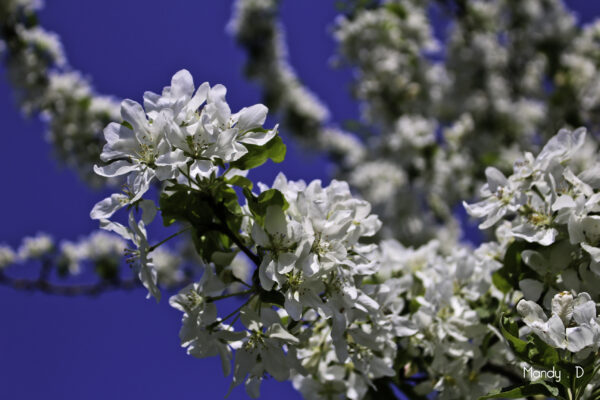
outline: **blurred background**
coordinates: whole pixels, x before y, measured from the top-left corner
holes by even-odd
[[[108,398],[153,399],[219,399],[225,396],[231,377],[223,377],[218,359],[196,359],[187,355],[179,345],[180,312],[169,307],[167,292],[159,304],[145,298],[145,290],[106,293],[98,297],[63,298],[0,287],[0,397],[10,399],[104,399]],[[98,92],[141,101],[144,90],[159,92],[179,69],[186,68],[191,72],[197,85],[205,81],[224,84],[228,89],[228,101],[233,111],[260,102],[259,88],[244,79],[242,69],[245,57],[225,28],[231,15],[232,1],[119,1],[85,2],[73,0],[56,0],[47,3],[40,15],[42,26],[60,35],[71,66],[89,76]],[[111,192],[90,190],[72,171],[59,167],[43,137],[44,125],[38,118],[24,118],[20,112],[4,71],[0,65],[0,119],[2,135],[0,166],[2,181],[0,200],[0,242],[16,247],[24,236],[46,231],[57,239],[75,239],[98,228],[88,216],[93,205]],[[335,46],[329,28],[337,13],[334,1],[304,0],[282,2],[282,15],[291,62],[301,79],[330,108],[333,122],[341,123],[359,118],[359,105],[348,95],[352,71],[331,69],[331,59]],[[295,145],[283,131],[282,135],[288,147],[288,155],[282,164],[269,163],[253,172],[252,179],[270,184],[280,170],[292,179],[329,181],[331,168],[325,157]],[[262,399],[300,399],[289,382],[280,383],[270,379],[262,383]],[[590,21],[600,14],[600,1],[572,0],[565,3],[578,14],[580,23]],[[247,399],[243,387],[238,387],[230,394],[231,399]],[[278,121],[271,117],[265,126],[270,127]]]

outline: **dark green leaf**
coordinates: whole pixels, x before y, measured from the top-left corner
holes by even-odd
[[[251,211],[258,222],[262,224],[268,207],[271,206],[278,206],[285,210],[289,207],[289,205],[282,193],[276,189],[270,189],[263,192],[258,196],[255,196],[248,188],[244,188],[243,192],[248,202],[248,205]]]
[[[268,303],[277,305],[281,307],[284,307],[285,297],[280,292],[275,290],[269,291],[261,290],[259,296],[261,301],[265,303]]]
[[[107,280],[113,280],[117,278],[119,274],[119,263],[112,259],[108,258],[104,258],[97,261],[95,265],[95,271],[102,279]]]
[[[503,335],[507,340],[511,346],[515,353],[521,357],[526,359],[527,345],[529,343],[523,340],[519,339],[518,334],[518,328],[516,323],[512,321],[507,317],[503,315],[500,319],[500,325],[501,331]]]
[[[560,393],[558,389],[549,383],[542,381],[536,381],[510,389],[505,389],[501,391],[495,391],[478,399],[481,400],[496,398],[501,398],[510,399],[527,397],[528,396],[543,395],[548,397],[552,396],[556,396]]]
[[[528,353],[529,359],[533,364],[538,365],[542,365],[549,368],[556,367],[558,366],[560,359],[558,351],[543,341],[536,335],[531,334],[529,338],[529,349]]]
[[[237,175],[228,180],[229,184],[243,188],[245,188],[252,189],[253,185],[253,183],[248,179],[242,176],[238,175]]]
[[[501,291],[501,292],[506,294],[513,290],[514,290],[514,288],[507,280],[502,274],[497,271],[492,274],[492,281],[495,287]]]
[[[278,135],[262,146],[247,144],[243,145],[248,149],[248,153],[238,160],[234,161],[230,165],[235,168],[242,170],[246,170],[258,167],[263,164],[269,159],[276,163],[280,163],[284,160],[286,152],[286,146]]]

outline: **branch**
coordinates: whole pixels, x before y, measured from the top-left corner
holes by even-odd
[[[207,196],[207,199],[214,210],[217,217],[220,223],[215,225],[216,229],[226,235],[237,245],[240,250],[244,252],[257,267],[259,267],[261,263],[261,260],[259,256],[255,254],[247,247],[244,244],[235,232],[232,231],[227,224],[226,216],[225,218],[224,213],[223,204],[216,204],[214,200],[211,196]]]
[[[105,292],[116,290],[131,290],[142,287],[141,283],[136,279],[114,282],[104,281],[93,284],[73,285],[58,285],[50,282],[46,279],[41,277],[35,280],[7,277],[4,272],[0,271],[0,285],[12,288],[16,290],[31,291],[40,291],[48,294],[60,296],[96,296]]]
[[[251,260],[258,268],[260,266],[261,262],[260,258],[244,245],[237,235],[221,220],[221,224],[218,224],[217,226],[221,232],[227,235]]]
[[[129,291],[139,288],[143,288],[141,282],[135,277],[131,279],[123,280],[102,281],[92,284],[61,285],[50,282],[47,278],[42,278],[42,275],[36,280],[9,277],[4,272],[0,270],[0,285],[18,290],[34,292],[39,291],[51,295],[71,297],[78,296],[97,296],[107,292],[120,290]],[[187,276],[182,281],[177,283],[177,287],[184,287],[193,281],[192,277]]]
[[[389,400],[396,400],[398,399],[391,387],[392,381],[388,378],[378,378],[373,381],[374,388],[370,386],[367,395],[366,399]]]
[[[497,364],[488,363],[482,367],[481,370],[482,371],[494,373],[502,376],[506,378],[513,384],[519,384],[523,382],[523,378],[516,372],[511,368],[504,366],[497,365]]]

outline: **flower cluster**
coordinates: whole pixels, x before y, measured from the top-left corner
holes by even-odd
[[[106,145],[101,156],[106,165],[94,167],[98,174],[109,177],[126,176],[125,193],[114,194],[94,206],[90,217],[100,220],[101,228],[113,231],[132,242],[136,248],[128,251],[135,272],[150,294],[160,299],[156,251],[163,242],[151,246],[145,228],[159,212],[154,202],[146,198],[152,181],[164,182],[160,197],[160,213],[166,225],[178,222],[184,227],[178,234],[190,231],[193,243],[205,266],[201,281],[188,286],[170,300],[171,305],[184,313],[180,337],[189,354],[199,357],[220,355],[225,374],[233,372],[232,387],[244,383],[249,394],[256,396],[265,373],[279,380],[292,377],[298,389],[306,393],[323,392],[358,399],[363,397],[375,378],[396,375],[392,368],[396,354],[395,338],[415,334],[407,317],[399,316],[394,293],[386,286],[367,280],[379,269],[378,246],[371,240],[382,225],[368,202],[353,197],[347,183],[334,180],[325,188],[319,180],[309,183],[288,181],[281,173],[271,187],[259,183],[259,193],[253,193],[251,184],[237,168],[249,169],[261,164],[267,158],[280,160],[277,131],[262,129],[267,107],[256,105],[232,114],[225,100],[225,87],[218,85],[211,88],[206,82],[196,90],[188,71],[179,71],[160,95],[148,92],[144,95],[144,107],[131,100],[123,101],[121,111],[124,123],[110,123],[105,130]],[[215,302],[232,297],[245,298],[245,302],[225,317],[219,315]],[[244,254],[256,265],[251,277],[234,269],[237,254]],[[128,227],[114,220],[114,214],[122,207],[130,208]],[[242,207],[233,186],[240,187],[247,201]]]
[[[170,86],[164,88],[161,94],[150,92],[144,93],[144,107],[132,100],[124,100],[121,105],[122,123],[111,122],[104,130],[106,143],[100,156],[105,165],[93,167],[98,175],[110,178],[126,176],[123,193],[116,193],[96,204],[90,214],[93,219],[100,220],[101,228],[113,231],[134,242],[136,249],[131,252],[131,260],[141,281],[158,300],[157,275],[152,259],[145,226],[153,220],[157,212],[155,203],[151,200],[143,199],[153,180],[178,182],[186,177],[205,178],[214,177],[219,174],[220,168],[239,160],[248,153],[250,146],[262,147],[277,135],[277,127],[266,131],[262,126],[266,118],[267,108],[260,104],[232,113],[225,99],[226,89],[221,84],[211,88],[206,82],[195,89],[192,75],[184,69],[174,75]],[[129,216],[129,228],[110,219],[119,209],[136,204],[143,209],[141,221],[137,221],[132,210]]]
[[[190,354],[201,357],[219,354],[224,364],[224,372],[228,374],[231,355],[230,348],[236,349],[233,386],[245,382],[248,393],[257,397],[259,384],[265,372],[279,380],[293,377],[294,384],[307,396],[345,395],[353,399],[361,399],[373,378],[395,375],[390,367],[393,363],[396,348],[393,340],[407,321],[398,319],[386,308],[381,308],[378,300],[385,297],[386,290],[375,285],[362,285],[362,280],[375,272],[378,267],[374,245],[362,244],[361,239],[373,236],[382,225],[375,215],[369,215],[370,207],[367,202],[353,198],[346,183],[335,181],[325,188],[319,180],[309,183],[288,181],[281,173],[270,188],[261,184],[262,194],[273,194],[276,189],[286,201],[267,206],[262,219],[250,199],[244,208],[248,220],[242,233],[255,245],[259,260],[251,288],[241,293],[249,298],[237,311],[246,330],[224,324],[217,316],[214,300],[225,296],[228,288],[211,267],[206,269],[201,282],[190,286],[171,299],[171,304],[183,311],[182,345],[187,346]],[[403,335],[415,333],[404,330]]]
[[[118,104],[112,97],[95,94],[89,81],[69,66],[61,42],[56,34],[48,31],[37,25],[36,12],[41,5],[41,1],[19,0],[1,1],[0,8],[0,23],[5,50],[2,55],[5,62],[7,71],[18,96],[23,111],[27,114],[39,113],[49,126],[47,137],[59,159],[74,170],[88,182],[97,185],[105,182],[92,172],[91,167],[98,159],[101,148],[101,131],[109,122],[118,119]]]
[[[597,221],[598,205],[600,197],[597,175],[599,164],[595,158],[586,156],[582,149],[586,144],[585,129],[579,129],[574,131],[562,130],[547,143],[536,157],[528,152],[514,164],[513,174],[507,177],[492,166],[486,170],[487,183],[481,188],[481,202],[465,206],[470,214],[483,220],[479,227],[485,229],[499,224],[497,234],[507,247],[503,257],[503,265],[494,275],[494,285],[506,294],[516,295],[516,309],[526,327],[517,331],[516,323],[510,317],[503,317],[501,323],[502,333],[511,345],[512,352],[524,363],[549,367],[561,360],[567,365],[578,363],[589,370],[589,379],[593,378],[598,366],[597,360],[593,355],[600,345],[600,328],[595,304],[600,300],[600,290],[597,283],[600,278],[599,258],[600,234]],[[555,385],[552,390],[564,397],[563,390],[584,394],[589,381],[580,381],[572,377],[572,387]],[[544,357],[536,357],[542,345],[548,347]],[[535,337],[528,342],[524,338],[533,333]],[[551,316],[547,316],[545,310],[550,310]],[[530,348],[533,342],[537,350]]]
[[[22,242],[16,250],[7,245],[0,245],[0,269],[37,260],[43,264],[55,266],[59,277],[64,277],[81,274],[84,270],[83,265],[98,274],[100,278],[109,281],[114,280],[118,276],[123,257],[127,250],[126,242],[121,237],[102,231],[96,231],[76,241],[63,240],[57,243],[50,235],[43,233],[23,238]],[[155,267],[162,278],[161,282],[168,286],[180,285],[184,279],[180,267],[181,261],[179,257],[163,247],[155,253]]]
[[[272,0],[239,0],[235,2],[233,15],[228,27],[235,38],[247,51],[251,56],[246,67],[248,77],[262,86],[267,104],[271,109],[280,113],[284,127],[307,146],[315,146],[327,152],[344,166],[355,166],[365,154],[365,146],[357,137],[343,130],[329,126],[330,112],[320,99],[303,84],[297,74],[289,63],[284,31],[277,17],[279,2]]]
[[[174,75],[170,86],[164,88],[162,94],[146,92],[144,96],[144,107],[132,100],[124,100],[121,104],[121,115],[124,122],[120,124],[115,122],[109,124],[104,131],[106,142],[100,157],[107,165],[93,167],[96,173],[105,177],[127,176],[126,194],[115,194],[96,205],[92,213],[92,219],[107,219],[122,206],[135,203],[145,194],[154,178],[160,181],[178,178],[183,167],[189,175],[207,177],[217,172],[220,165],[238,160],[249,151],[243,144],[263,146],[277,134],[277,127],[271,130],[263,130],[262,126],[266,118],[267,108],[261,105],[252,106],[233,114],[225,100],[226,88],[220,84],[210,88],[209,83],[204,83],[195,90],[192,75],[183,69]]]
[[[68,241],[62,241],[60,244],[60,253],[58,263],[59,269],[66,269],[69,274],[80,274],[82,262],[90,262],[98,266],[103,264],[110,268],[109,265],[114,268],[119,265],[126,248],[126,244],[124,240],[117,236],[101,231],[97,231],[76,242]]]
[[[170,298],[170,304],[183,313],[180,342],[194,357],[220,356],[224,373],[233,375],[232,388],[243,383],[251,397],[257,397],[264,378],[288,379],[308,399],[385,397],[392,384],[412,399],[435,394],[443,400],[501,396],[499,388],[522,381],[515,378],[515,365],[557,366],[570,377],[562,382],[539,382],[510,387],[510,396],[542,395],[558,398],[592,398],[598,394],[600,327],[597,305],[600,301],[600,172],[595,143],[582,129],[560,131],[534,156],[539,144],[558,128],[586,125],[597,131],[600,81],[599,22],[580,27],[560,0],[437,2],[413,0],[341,2],[342,13],[332,29],[339,46],[337,65],[355,68],[354,94],[361,102],[362,120],[347,124],[368,140],[331,126],[329,110],[302,82],[290,63],[276,0],[237,0],[229,30],[248,52],[247,75],[262,86],[267,105],[280,114],[283,126],[306,144],[327,152],[338,165],[337,178],[330,183],[289,181],[281,173],[271,186],[252,184],[245,173],[269,160],[281,162],[286,150],[275,129],[263,129],[268,109],[260,103],[233,113],[225,100],[226,88],[202,83],[197,89],[189,72],[179,70],[161,93],[145,92],[143,105],[128,99],[119,104],[112,98],[96,95],[88,80],[70,68],[58,36],[39,27],[35,14],[40,2],[32,0],[0,0],[0,51],[25,113],[40,113],[49,124],[49,138],[60,158],[92,183],[123,182],[123,190],[97,203],[90,213],[103,229],[119,234],[95,233],[78,241],[57,243],[45,233],[24,240],[19,249],[0,245],[0,284],[66,294],[89,293],[120,283],[120,260],[124,251],[135,276],[157,300],[160,286],[179,286],[193,275],[181,266],[191,260],[203,270],[201,278]],[[465,206],[483,230],[496,227],[494,240],[474,248],[459,243],[460,227],[454,208],[461,199],[471,199],[484,179],[479,202]],[[98,284],[76,291],[44,281],[54,264],[63,276],[80,273],[87,262],[102,279]],[[6,267],[29,260],[42,262],[40,280],[11,280]],[[153,245],[146,228],[157,217],[179,231]],[[175,237],[184,237],[185,248],[175,255],[162,245]],[[434,32],[431,14],[450,18],[446,32]],[[586,369],[583,381],[572,375],[576,363]],[[116,213],[126,207],[128,223],[119,222]],[[159,206],[151,199],[152,187],[159,189]]]
[[[525,324],[546,343],[555,348],[566,349],[575,354],[578,360],[584,359],[592,353],[597,351],[600,346],[600,318],[597,314],[596,304],[587,293],[583,292],[574,297],[570,292],[560,292],[553,297],[551,306],[552,316],[548,318],[541,307],[533,301],[521,300],[517,306],[517,310],[522,317]]]
[[[593,283],[600,275],[600,242],[600,232],[596,213],[600,210],[597,203],[600,196],[597,178],[598,164],[588,159],[582,164],[578,158],[585,143],[585,129],[573,131],[562,130],[546,144],[535,159],[531,153],[526,153],[523,159],[516,162],[513,174],[506,178],[497,168],[489,167],[486,171],[488,182],[481,189],[482,202],[464,206],[471,215],[484,219],[479,228],[488,228],[502,220],[510,221],[506,227],[512,237],[524,240],[532,245],[522,253],[524,263],[534,272],[521,280],[519,286],[528,300],[537,301],[545,291],[544,305],[548,306],[553,296],[561,290],[587,291],[597,299],[600,293]],[[543,247],[534,247],[536,243]]]
[[[497,260],[504,250],[493,242],[484,244],[474,251],[466,247],[454,246],[447,254],[439,241],[432,241],[416,249],[407,248],[394,240],[387,240],[381,243],[380,268],[376,276],[389,289],[388,300],[380,304],[393,310],[398,321],[406,321],[397,325],[412,336],[399,342],[398,360],[404,371],[404,379],[418,383],[407,395],[426,395],[436,390],[442,399],[458,399],[477,398],[506,383],[506,378],[492,372],[487,367],[493,360],[498,363],[506,359],[506,350],[501,343],[486,342],[494,332],[489,327],[490,315],[480,312],[498,301],[490,277],[501,265]],[[418,372],[427,374],[425,379],[419,379]],[[397,332],[396,337],[402,337],[401,332]],[[426,366],[424,371],[418,368]]]

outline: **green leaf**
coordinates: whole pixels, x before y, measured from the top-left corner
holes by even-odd
[[[516,240],[509,245],[506,251],[503,262],[503,266],[492,275],[494,285],[496,285],[503,292],[509,287],[512,289],[517,288],[522,275],[523,265],[521,255],[522,251],[532,246],[524,241]]]
[[[250,180],[245,177],[238,175],[237,175],[227,180],[229,184],[243,188],[247,188],[251,190],[253,188],[253,184]]]
[[[259,294],[259,298],[263,303],[267,303],[277,305],[281,307],[284,307],[285,298],[283,294],[276,290],[266,291],[265,290],[261,290]]]
[[[479,398],[481,400],[496,398],[503,398],[510,399],[527,397],[528,396],[543,395],[548,397],[553,396],[557,396],[559,393],[559,389],[544,381],[537,381],[529,383],[510,389],[506,388],[499,391],[494,391],[487,395]]]
[[[98,275],[104,280],[109,280],[109,281],[113,280],[117,278],[119,274],[119,263],[112,259],[108,258],[102,258],[96,262],[95,266],[95,270]]]
[[[169,196],[166,192],[161,193],[159,201],[159,205],[161,210],[161,214],[163,221],[164,226],[169,226],[176,222],[182,215],[180,205],[187,203],[187,194],[184,192],[179,192],[179,191]]]
[[[512,321],[506,316],[502,315],[500,319],[500,328],[503,335],[507,340],[517,355],[521,357],[526,359],[527,346],[528,342],[521,340],[518,336],[518,328],[516,323]]]
[[[275,137],[265,144],[266,145],[261,146],[249,144],[243,144],[248,149],[248,153],[239,159],[231,163],[230,166],[242,170],[246,170],[258,167],[263,164],[269,159],[276,163],[280,163],[284,160],[286,152],[286,147],[285,145],[279,136],[275,136]]]
[[[258,197],[258,204],[262,205],[266,209],[268,206],[275,205],[282,207],[283,210],[286,210],[289,206],[289,205],[284,196],[279,190],[275,189],[270,189],[261,193]]]
[[[536,335],[531,334],[529,338],[529,349],[528,353],[529,359],[533,364],[540,365],[551,368],[553,367],[557,367],[560,361],[560,357],[557,349],[553,348],[543,341]]]
[[[212,230],[205,230],[201,231],[193,228],[192,233],[192,239],[196,249],[201,257],[208,262],[217,262],[221,260],[221,254],[229,250],[233,246],[228,236],[220,232]],[[213,255],[217,255],[216,259]]]
[[[388,3],[386,4],[385,5],[385,9],[394,14],[401,19],[405,19],[407,16],[407,12],[405,8],[401,5],[397,3]]]
[[[559,366],[560,362],[560,357],[558,351],[544,342],[535,335],[532,334],[528,336],[528,341],[523,340],[518,337],[518,327],[516,323],[512,321],[507,317],[503,315],[500,322],[500,327],[502,334],[506,339],[517,356],[521,359],[535,366],[540,366],[550,368],[558,368],[562,370]]]
[[[409,305],[409,311],[411,314],[414,313],[419,309],[421,305],[417,300],[413,298],[413,299],[410,300]]]
[[[159,202],[164,225],[168,226],[177,221],[182,222],[187,222],[197,227],[209,225],[213,219],[214,213],[211,209],[210,204],[199,196],[196,192],[177,191],[171,195],[167,195],[164,191],[161,195]]]
[[[249,208],[257,221],[262,224],[268,207],[273,205],[278,206],[285,210],[289,207],[289,204],[282,193],[276,189],[270,189],[263,192],[258,196],[255,196],[249,189],[245,188],[243,190],[244,195],[247,199]]]
[[[492,274],[492,281],[495,287],[505,294],[510,292],[515,289],[502,274],[497,271]]]

